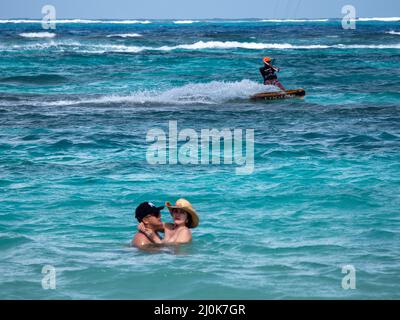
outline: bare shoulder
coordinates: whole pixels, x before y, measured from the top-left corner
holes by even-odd
[[[134,237],[131,243],[134,246],[139,248],[152,243],[143,233],[139,232],[137,232]]]
[[[186,227],[183,227],[179,232],[176,242],[181,243],[186,243],[191,241],[192,239],[192,233],[190,229]]]
[[[188,227],[184,226],[184,228],[183,226],[180,232],[182,233],[191,234],[192,233],[190,229]]]

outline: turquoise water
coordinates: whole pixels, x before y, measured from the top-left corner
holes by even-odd
[[[212,20],[179,25],[171,21],[151,21],[147,23],[83,22],[59,23],[56,30],[40,30],[40,23],[0,21],[0,299],[227,299],[400,298],[400,103],[400,22],[367,21],[357,23],[357,30],[343,30],[337,20],[294,22]],[[168,130],[169,120],[177,121],[179,129],[254,129],[254,172],[249,175],[235,175],[235,165],[150,165],[146,160],[146,133],[153,128]],[[180,197],[188,198],[200,214],[200,226],[193,230],[193,243],[152,253],[142,252],[129,246],[137,224],[133,217],[134,208],[142,201],[153,201],[157,206]],[[251,94],[265,90],[258,70],[263,55],[271,55],[281,69],[280,80],[288,88],[304,87],[308,94],[304,99],[255,103],[247,99]],[[356,290],[342,290],[342,267],[350,264],[356,268]],[[56,267],[56,290],[44,290],[41,285],[43,265]],[[163,221],[171,221],[168,213],[164,210]]]

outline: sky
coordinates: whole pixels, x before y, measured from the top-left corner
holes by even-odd
[[[51,4],[56,8],[56,19],[73,18],[84,19],[201,19],[222,18],[229,19],[252,18],[270,18],[284,19],[307,18],[339,18],[343,16],[341,12],[342,7],[349,4],[355,6],[357,17],[400,17],[400,0],[275,0],[0,0],[0,19],[22,18],[39,19],[43,17],[41,10],[44,5]]]

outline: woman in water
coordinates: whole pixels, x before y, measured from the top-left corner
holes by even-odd
[[[176,244],[187,243],[192,240],[192,234],[190,229],[198,226],[199,222],[199,218],[195,210],[192,206],[190,202],[184,199],[178,199],[173,207],[169,201],[165,204],[169,211],[173,219],[173,223],[163,223],[163,230],[159,230],[165,234],[164,239],[160,239],[155,232],[146,228],[143,223],[139,223],[138,229],[146,235],[152,243],[163,244]]]

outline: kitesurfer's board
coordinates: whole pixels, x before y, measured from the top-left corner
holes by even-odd
[[[254,101],[261,100],[268,100],[283,99],[300,97],[304,97],[305,95],[305,90],[303,89],[294,89],[296,90],[291,90],[275,92],[271,92],[259,93],[254,95],[249,98]]]

